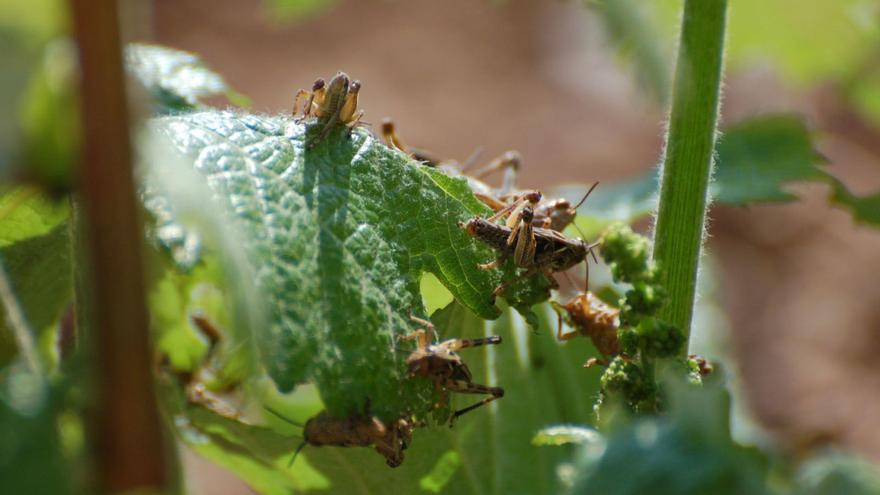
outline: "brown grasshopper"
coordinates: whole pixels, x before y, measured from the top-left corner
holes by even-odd
[[[489,263],[478,265],[480,269],[487,270],[498,267],[512,256],[516,266],[527,269],[524,273],[512,280],[501,284],[493,291],[495,295],[502,293],[507,287],[538,272],[544,273],[554,287],[559,287],[551,274],[566,270],[585,260],[594,245],[590,245],[578,238],[572,239],[555,230],[532,227],[532,221],[534,216],[532,208],[527,206],[522,209],[517,226],[512,228],[505,225],[496,224],[488,219],[477,217],[459,225],[470,235],[500,252],[500,257]]]
[[[403,451],[407,449],[412,440],[414,425],[411,421],[401,418],[390,423],[384,423],[376,417],[357,415],[345,418],[334,417],[324,411],[309,419],[304,426],[295,423],[272,409],[265,407],[268,412],[293,425],[303,427],[303,441],[296,449],[288,465],[292,465],[300,451],[307,445],[315,446],[362,447],[375,446],[376,451],[386,459],[386,463],[391,467],[396,467],[402,464],[404,457]]]
[[[467,394],[488,394],[488,397],[472,405],[454,412],[449,421],[450,427],[458,417],[504,396],[504,390],[499,387],[491,387],[474,383],[471,372],[456,351],[464,348],[498,344],[501,344],[501,336],[496,336],[474,339],[452,339],[432,344],[429,335],[436,335],[433,324],[425,320],[410,316],[413,321],[424,326],[424,329],[419,329],[401,339],[405,341],[417,339],[417,348],[407,357],[406,362],[410,376],[427,378],[433,382],[441,397],[434,407],[439,408],[447,404],[449,391]]]
[[[551,304],[558,315],[558,323],[557,338],[561,341],[567,341],[579,335],[589,337],[596,348],[604,357],[602,362],[594,358],[587,361],[585,368],[597,363],[607,364],[607,358],[618,355],[620,351],[618,336],[619,320],[619,310],[611,307],[604,303],[589,290],[578,294],[564,305],[552,300]],[[564,334],[562,331],[563,318],[577,330]]]
[[[311,91],[301,89],[296,94],[292,113],[296,116],[301,98],[306,98],[306,102],[301,119],[307,118],[313,115],[318,119],[314,125],[317,129],[315,137],[311,140],[308,146],[313,147],[319,143],[338,125],[344,125],[351,129],[359,125],[363,114],[363,110],[358,110],[358,97],[361,84],[358,80],[351,81],[345,73],[340,71],[326,84],[324,80],[319,78],[314,83]]]

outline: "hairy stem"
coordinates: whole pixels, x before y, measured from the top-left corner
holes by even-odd
[[[81,66],[82,152],[79,165],[78,184],[82,208],[81,233],[85,255],[85,286],[86,298],[77,301],[79,312],[89,317],[79,319],[88,326],[86,334],[94,357],[97,394],[92,406],[98,489],[104,492],[119,492],[140,489],[163,489],[167,483],[165,452],[153,385],[142,260],[142,224],[135,196],[126,94],[119,33],[117,4],[115,0],[71,0],[70,4]]]
[[[661,285],[668,291],[669,301],[660,313],[661,318],[683,330],[689,336],[707,204],[707,192],[712,168],[721,81],[727,0],[685,0],[681,32],[661,183],[659,210],[655,224],[653,257],[661,269]]]

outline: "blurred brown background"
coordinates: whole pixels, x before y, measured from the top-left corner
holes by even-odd
[[[289,112],[295,91],[341,69],[364,82],[360,100],[368,121],[376,124],[385,116],[394,116],[405,142],[432,150],[440,156],[464,159],[480,146],[486,160],[512,147],[524,155],[521,186],[542,188],[564,182],[609,182],[643,172],[660,157],[664,117],[663,109],[637,88],[629,69],[615,54],[596,15],[575,1],[509,1],[499,5],[485,0],[346,0],[322,14],[293,24],[273,22],[259,0],[156,0],[151,41],[198,53],[239,91],[253,99],[253,111],[271,113]],[[880,351],[880,231],[854,225],[849,214],[826,205],[827,187],[812,185],[795,188],[804,200],[790,204],[744,208],[714,207],[707,251],[717,259],[720,298],[730,320],[732,348],[740,366],[748,402],[755,416],[789,446],[801,447],[830,439],[880,460],[880,368],[874,356]],[[766,64],[728,70],[722,120],[727,124],[763,112],[795,111],[806,116],[811,127],[818,131],[820,151],[830,159],[832,171],[860,194],[880,189],[880,142],[877,132],[847,109],[830,86],[788,89],[772,66]],[[195,481],[202,493],[248,493],[242,483],[190,455],[205,475]]]

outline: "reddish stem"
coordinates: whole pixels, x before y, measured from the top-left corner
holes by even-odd
[[[136,201],[133,178],[128,114],[116,2],[112,0],[71,0],[70,4],[79,51],[81,74],[81,113],[83,137],[78,179],[83,211],[82,232],[86,256],[82,261],[92,270],[88,275],[91,305],[87,310],[92,333],[88,337],[95,354],[97,395],[94,405],[94,426],[98,484],[101,490],[114,492],[142,488],[163,489],[168,478],[164,460],[163,437],[154,393],[142,264],[142,223]]]

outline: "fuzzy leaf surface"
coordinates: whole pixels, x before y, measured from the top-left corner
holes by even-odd
[[[265,117],[227,112],[204,112],[156,118],[151,126],[175,146],[212,192],[214,201],[203,208],[218,208],[232,230],[238,231],[253,273],[256,290],[268,316],[265,326],[253,330],[264,364],[282,392],[308,380],[315,380],[329,412],[342,416],[366,410],[383,418],[396,417],[404,411],[425,411],[431,387],[404,380],[406,351],[398,339],[415,329],[407,314],[425,315],[418,285],[423,272],[430,272],[465,306],[482,318],[497,318],[501,313],[491,300],[492,289],[502,280],[500,271],[479,271],[476,265],[490,260],[495,254],[467,236],[457,223],[489,212],[472,194],[465,181],[416,163],[403,154],[388,149],[365,131],[335,132],[313,149],[304,146],[305,127],[286,117]],[[172,201],[163,201],[160,186],[151,188],[144,201],[157,220],[156,237],[173,252],[187,236]],[[510,292],[529,298],[513,301],[520,307],[533,305],[548,296],[527,281]]]

